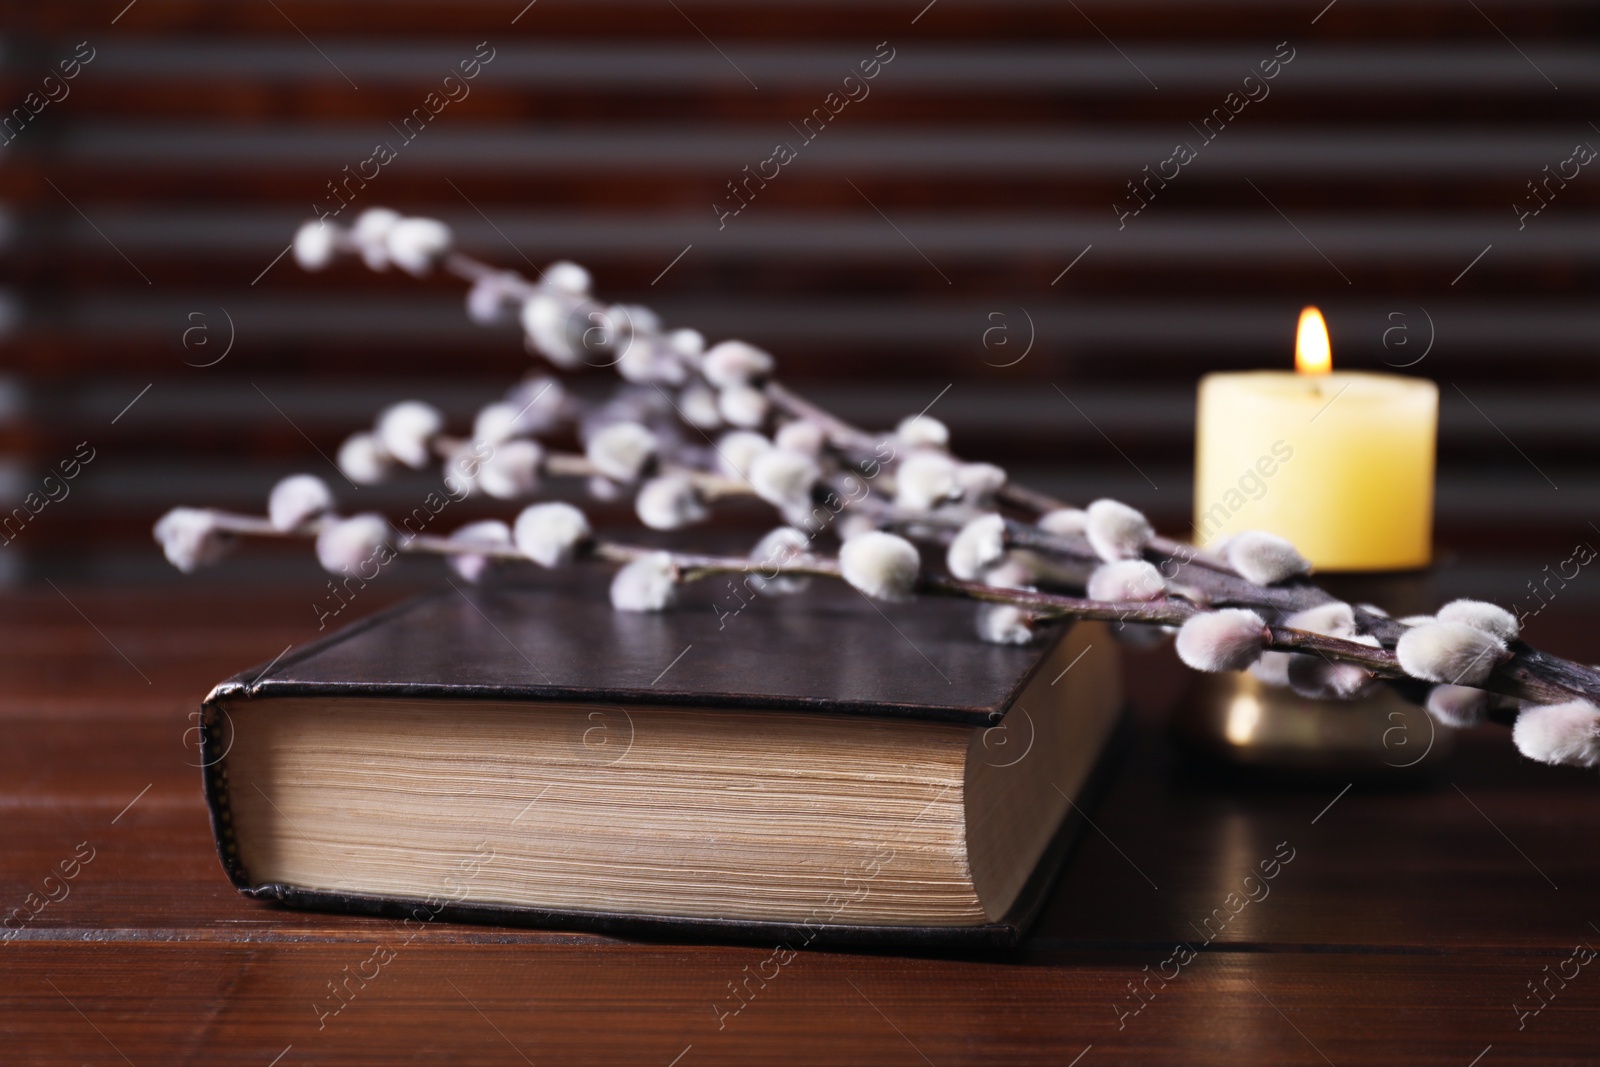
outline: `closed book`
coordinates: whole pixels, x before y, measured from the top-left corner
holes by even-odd
[[[1120,718],[1120,681],[1112,639],[1099,623],[1047,627],[1030,647],[1000,646],[977,640],[972,603],[940,599],[880,605],[841,585],[784,597],[694,593],[659,615],[614,612],[594,575],[567,572],[537,586],[445,591],[420,596],[217,686],[203,704],[205,787],[224,870],[245,895],[305,908],[640,934],[831,943],[1015,944],[1038,907],[1082,817],[1076,810]]]

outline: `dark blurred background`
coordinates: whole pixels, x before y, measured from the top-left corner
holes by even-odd
[[[1600,163],[1552,180],[1579,144],[1600,146],[1600,19],[1592,4],[1496,0],[1247,2],[878,0],[859,2],[262,0],[4,5],[0,103],[13,110],[64,60],[86,57],[64,96],[1,132],[0,497],[8,511],[86,440],[96,458],[0,552],[6,580],[176,580],[148,535],[153,519],[178,502],[259,511],[275,478],[298,469],[333,476],[326,457],[385,402],[414,395],[440,403],[464,432],[473,411],[531,366],[516,330],[472,327],[458,282],[373,274],[350,262],[311,276],[279,253],[327,192],[484,41],[494,58],[340,217],[377,204],[448,220],[464,249],[523,272],[563,257],[590,267],[602,298],[652,305],[669,322],[770,348],[787,382],[852,420],[882,428],[927,406],[953,428],[957,449],[1075,501],[1118,495],[1181,535],[1189,521],[1195,379],[1213,369],[1289,366],[1297,310],[1315,302],[1328,314],[1337,365],[1427,375],[1442,389],[1438,540],[1455,585],[1509,601],[1584,540],[1600,545],[1600,377],[1595,360],[1600,324]],[[1114,206],[1153,168],[1264,61],[1292,54],[1269,88],[1120,229]],[[718,223],[728,184],[765,159],[864,60],[893,51],[865,98],[850,104],[735,216]],[[251,551],[223,574],[322,583],[304,552]],[[350,508],[412,505],[416,482],[363,490]]]

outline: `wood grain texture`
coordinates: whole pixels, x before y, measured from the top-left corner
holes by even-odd
[[[955,955],[801,951],[779,966],[772,949],[622,940],[528,930],[434,924],[411,936],[389,922],[291,912],[242,900],[224,880],[209,838],[187,718],[215,680],[314,636],[310,588],[220,595],[63,587],[9,594],[0,605],[1,802],[6,830],[0,857],[0,905],[7,913],[68,887],[0,945],[0,1054],[6,1064],[335,1063],[638,1064],[929,1063],[1148,1064],[1467,1064],[1492,1044],[1482,1063],[1592,1063],[1600,1020],[1600,973],[1587,966],[1520,1030],[1513,1002],[1535,1007],[1526,987],[1561,967],[1577,943],[1600,944],[1600,861],[1591,845],[1600,807],[1592,773],[1537,769],[1517,757],[1498,727],[1466,736],[1439,780],[1423,786],[1248,782],[1189,763],[1167,743],[1161,722],[1187,680],[1165,649],[1127,657],[1138,734],[1031,940],[1014,954]],[[1552,645],[1579,654],[1597,635],[1593,621],[1551,610],[1534,621]],[[1238,907],[1245,875],[1288,848],[1264,899]],[[1142,1011],[1127,986],[1163,969],[1181,940],[1197,952],[1165,985],[1151,978]],[[339,1010],[328,984],[373,969]],[[58,873],[85,841],[94,852],[63,884]],[[729,985],[748,982],[743,1007]]]

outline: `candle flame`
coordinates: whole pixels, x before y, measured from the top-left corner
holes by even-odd
[[[1323,316],[1315,306],[1307,306],[1301,312],[1298,325],[1295,355],[1296,368],[1299,373],[1309,375],[1323,375],[1331,373],[1332,368],[1330,340]]]

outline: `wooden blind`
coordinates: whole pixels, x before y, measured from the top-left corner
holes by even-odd
[[[1287,365],[1300,305],[1324,307],[1340,365],[1429,375],[1441,384],[1440,538],[1520,589],[1525,563],[1599,534],[1596,473],[1600,167],[1574,161],[1600,143],[1600,53],[1593,5],[1555,2],[899,2],[369,1],[8,4],[0,82],[1,326],[6,508],[86,439],[96,452],[67,499],[52,503],[7,545],[11,571],[159,574],[148,523],[179,501],[258,508],[273,478],[297,468],[328,473],[325,458],[386,399],[427,396],[462,421],[530,364],[515,331],[471,327],[457,287],[344,267],[308,276],[281,254],[300,220],[348,201],[341,220],[375,204],[448,220],[465,248],[519,270],[569,257],[591,268],[605,297],[652,305],[667,321],[772,349],[787,380],[851,417],[880,427],[932,404],[963,448],[1076,500],[1115,493],[1181,532],[1189,509],[1193,383],[1205,370]],[[474,55],[482,66],[464,94],[430,115],[424,101]],[[349,181],[382,142],[395,156],[367,180]],[[400,487],[364,491],[363,507],[414,496]]]

